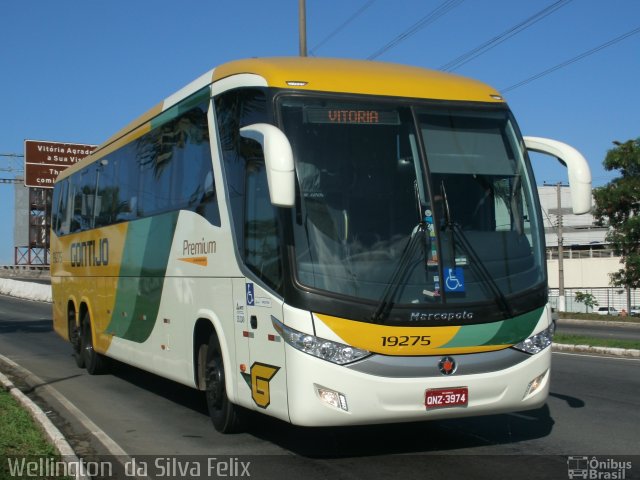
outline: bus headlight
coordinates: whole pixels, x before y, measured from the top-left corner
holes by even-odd
[[[548,328],[536,334],[513,346],[512,348],[517,349],[526,353],[534,354],[538,353],[551,345],[554,331],[556,326],[552,323]]]
[[[274,318],[271,319],[274,326],[286,343],[303,352],[333,363],[341,365],[347,364],[358,360],[370,355],[369,351],[360,349],[305,333],[296,330],[286,326]]]

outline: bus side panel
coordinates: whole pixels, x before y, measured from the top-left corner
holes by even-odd
[[[51,277],[52,299],[52,310],[53,328],[55,332],[65,340],[69,340],[68,335],[67,318],[67,309],[68,297],[64,295],[63,290],[61,272],[62,264],[60,246],[60,242],[55,234],[51,231],[50,250],[52,252],[50,269]],[[53,255],[54,251],[58,254]]]
[[[111,319],[116,286],[113,280],[120,274],[121,260],[123,245],[127,234],[128,224],[122,223],[112,226],[59,237],[52,233],[51,248],[51,271],[54,330],[64,338],[68,340],[68,325],[69,311],[67,307],[70,302],[75,306],[76,313],[80,312],[82,303],[86,304],[91,317],[94,339],[94,348],[101,353],[106,353],[112,337],[103,333]]]
[[[195,386],[194,349],[194,330],[198,319],[208,320],[217,330],[224,349],[228,352],[230,365],[234,363],[235,348],[233,324],[232,277],[240,276],[235,257],[229,231],[212,225],[199,215],[188,211],[175,212],[175,222],[156,218],[156,226],[140,227],[135,243],[147,245],[134,247],[123,255],[126,267],[133,274],[119,278],[113,318],[107,330],[112,337],[107,355],[190,386]],[[145,274],[136,274],[135,269]]]

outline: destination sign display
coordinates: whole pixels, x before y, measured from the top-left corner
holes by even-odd
[[[399,125],[400,121],[398,112],[394,110],[382,110],[378,108],[369,108],[364,105],[351,105],[349,106],[330,106],[324,107],[308,106],[304,108],[304,118],[306,123],[329,124],[374,125]]]

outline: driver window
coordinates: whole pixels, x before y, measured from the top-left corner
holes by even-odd
[[[280,289],[282,281],[282,274],[280,258],[280,250],[278,238],[278,226],[276,209],[270,202],[264,159],[252,159],[247,163],[246,178],[245,213],[245,229],[244,256],[246,265],[276,291]]]

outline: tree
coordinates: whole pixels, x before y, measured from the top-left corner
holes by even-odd
[[[585,306],[585,313],[588,313],[588,308],[592,308],[598,305],[598,303],[594,296],[590,293],[585,293],[578,291],[575,294],[575,301],[579,303],[583,303]]]
[[[607,171],[618,170],[621,176],[612,180],[606,185],[594,190],[595,205],[593,214],[598,225],[603,226],[608,224],[610,228],[605,240],[610,243],[616,255],[620,255],[623,268],[610,274],[612,286],[626,287],[629,296],[629,288],[640,288],[640,138],[623,143],[614,142],[615,147],[609,150],[603,163],[604,167]]]

